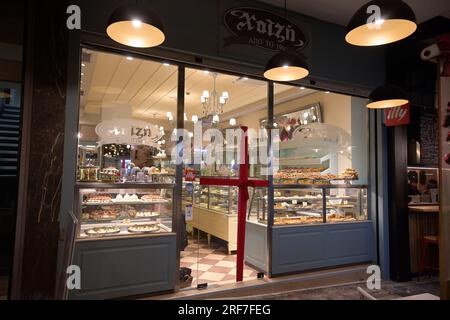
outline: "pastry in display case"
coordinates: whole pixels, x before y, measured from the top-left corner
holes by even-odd
[[[83,182],[94,182],[98,181],[98,177],[100,168],[96,166],[90,165],[86,166],[79,167],[78,172],[78,178],[77,176],[78,181]]]
[[[324,185],[320,186],[314,185],[274,185],[274,225],[301,225],[327,223],[336,223],[364,221],[368,220],[368,205],[367,186],[346,185]],[[258,198],[260,203],[259,207],[264,211],[267,204],[267,195],[262,198]],[[267,222],[266,217],[258,211],[258,222],[266,224]]]
[[[147,186],[125,184],[121,185],[117,184],[102,184],[104,183],[90,186],[83,184],[78,185],[78,191],[79,199],[78,203],[80,222],[78,237],[81,239],[86,238],[115,236],[119,237],[130,235],[171,232],[173,209],[172,203],[173,185],[145,185]]]
[[[329,169],[322,167],[317,168],[286,168],[278,171],[274,176],[274,180],[276,184],[289,184],[296,185],[294,184],[313,185],[329,185],[336,181],[340,181],[349,182],[358,180],[359,176],[358,172],[354,169],[347,169],[341,174],[336,174],[326,173]]]
[[[223,187],[209,186],[209,209],[219,211],[230,215],[237,214],[237,210],[238,196],[237,189],[232,187]]]
[[[233,214],[237,214],[237,208],[238,194],[236,188],[230,187],[201,186],[200,187],[198,181],[193,182],[194,186],[194,192],[190,194],[186,191],[186,186],[187,182],[183,182],[183,200],[185,203],[192,204],[198,207],[232,215]]]
[[[324,223],[323,212],[323,195],[321,189],[297,189],[291,188],[289,189],[275,190],[274,204],[274,224],[278,225],[295,224],[299,223],[304,224]]]

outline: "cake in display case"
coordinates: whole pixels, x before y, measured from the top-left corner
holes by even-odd
[[[79,183],[77,188],[78,192],[78,206],[80,225],[78,235],[79,239],[91,238],[118,237],[124,237],[132,235],[139,235],[165,233],[171,232],[173,209],[172,203],[173,185],[168,184],[166,185],[149,184],[145,185],[119,184],[87,184]]]
[[[274,185],[274,226],[287,225],[302,225],[328,223],[336,223],[364,221],[368,220],[368,193],[367,186],[362,185],[340,184],[332,184],[328,185]],[[266,211],[265,207],[267,204],[267,194],[262,198],[256,198],[259,203],[258,208],[262,208],[262,212]],[[258,209],[258,222],[266,224],[267,220],[264,214]]]
[[[185,202],[201,208],[219,212],[224,214],[233,215],[237,215],[237,207],[238,197],[237,188],[231,187],[200,186],[197,180],[194,184],[194,189],[193,193],[186,192],[186,186],[187,182],[183,182],[183,201]]]

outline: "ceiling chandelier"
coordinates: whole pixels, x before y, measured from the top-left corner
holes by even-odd
[[[223,112],[223,108],[227,103],[229,99],[229,93],[225,91],[219,96],[216,87],[216,82],[218,75],[217,73],[212,73],[213,81],[213,91],[204,90],[201,99],[203,114],[204,117],[208,117],[212,116],[213,123],[217,123],[220,122],[220,116]]]

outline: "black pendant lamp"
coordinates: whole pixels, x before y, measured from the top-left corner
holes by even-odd
[[[301,79],[307,77],[309,73],[308,65],[302,55],[298,53],[291,49],[286,49],[285,51],[281,51],[271,58],[266,65],[264,76],[267,79],[274,81],[293,81]]]
[[[119,43],[127,46],[139,48],[147,48],[159,46],[165,41],[165,37],[163,24],[160,18],[152,9],[147,7],[147,6],[136,3],[122,6],[118,8],[111,14],[106,32],[110,38]]]
[[[410,36],[417,30],[416,17],[411,7],[401,0],[375,0],[368,3],[359,9],[351,19],[348,25],[347,30],[346,41],[351,44],[357,46],[375,46],[389,44],[401,40]]]
[[[370,101],[367,106],[368,108],[373,109],[381,109],[397,107],[405,105],[410,102],[409,101],[406,94],[403,90],[396,86],[390,85],[384,85],[379,87],[372,92],[369,97]]]
[[[293,81],[303,79],[309,75],[309,69],[306,60],[302,54],[290,48],[285,48],[287,49],[281,51],[271,58],[266,65],[264,75],[265,78],[272,81]],[[287,20],[287,5],[285,0],[285,14]]]

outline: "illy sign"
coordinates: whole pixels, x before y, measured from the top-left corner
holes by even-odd
[[[390,108],[385,110],[385,122],[386,126],[390,127],[394,126],[407,125],[410,123],[410,104],[406,104],[406,105],[394,108]]]
[[[224,24],[233,36],[225,37],[225,46],[233,44],[246,44],[270,50],[279,50],[288,47],[297,50],[301,50],[305,48],[307,44],[307,39],[304,33],[300,28],[283,17],[261,9],[249,7],[237,7],[227,11],[224,16]]]

